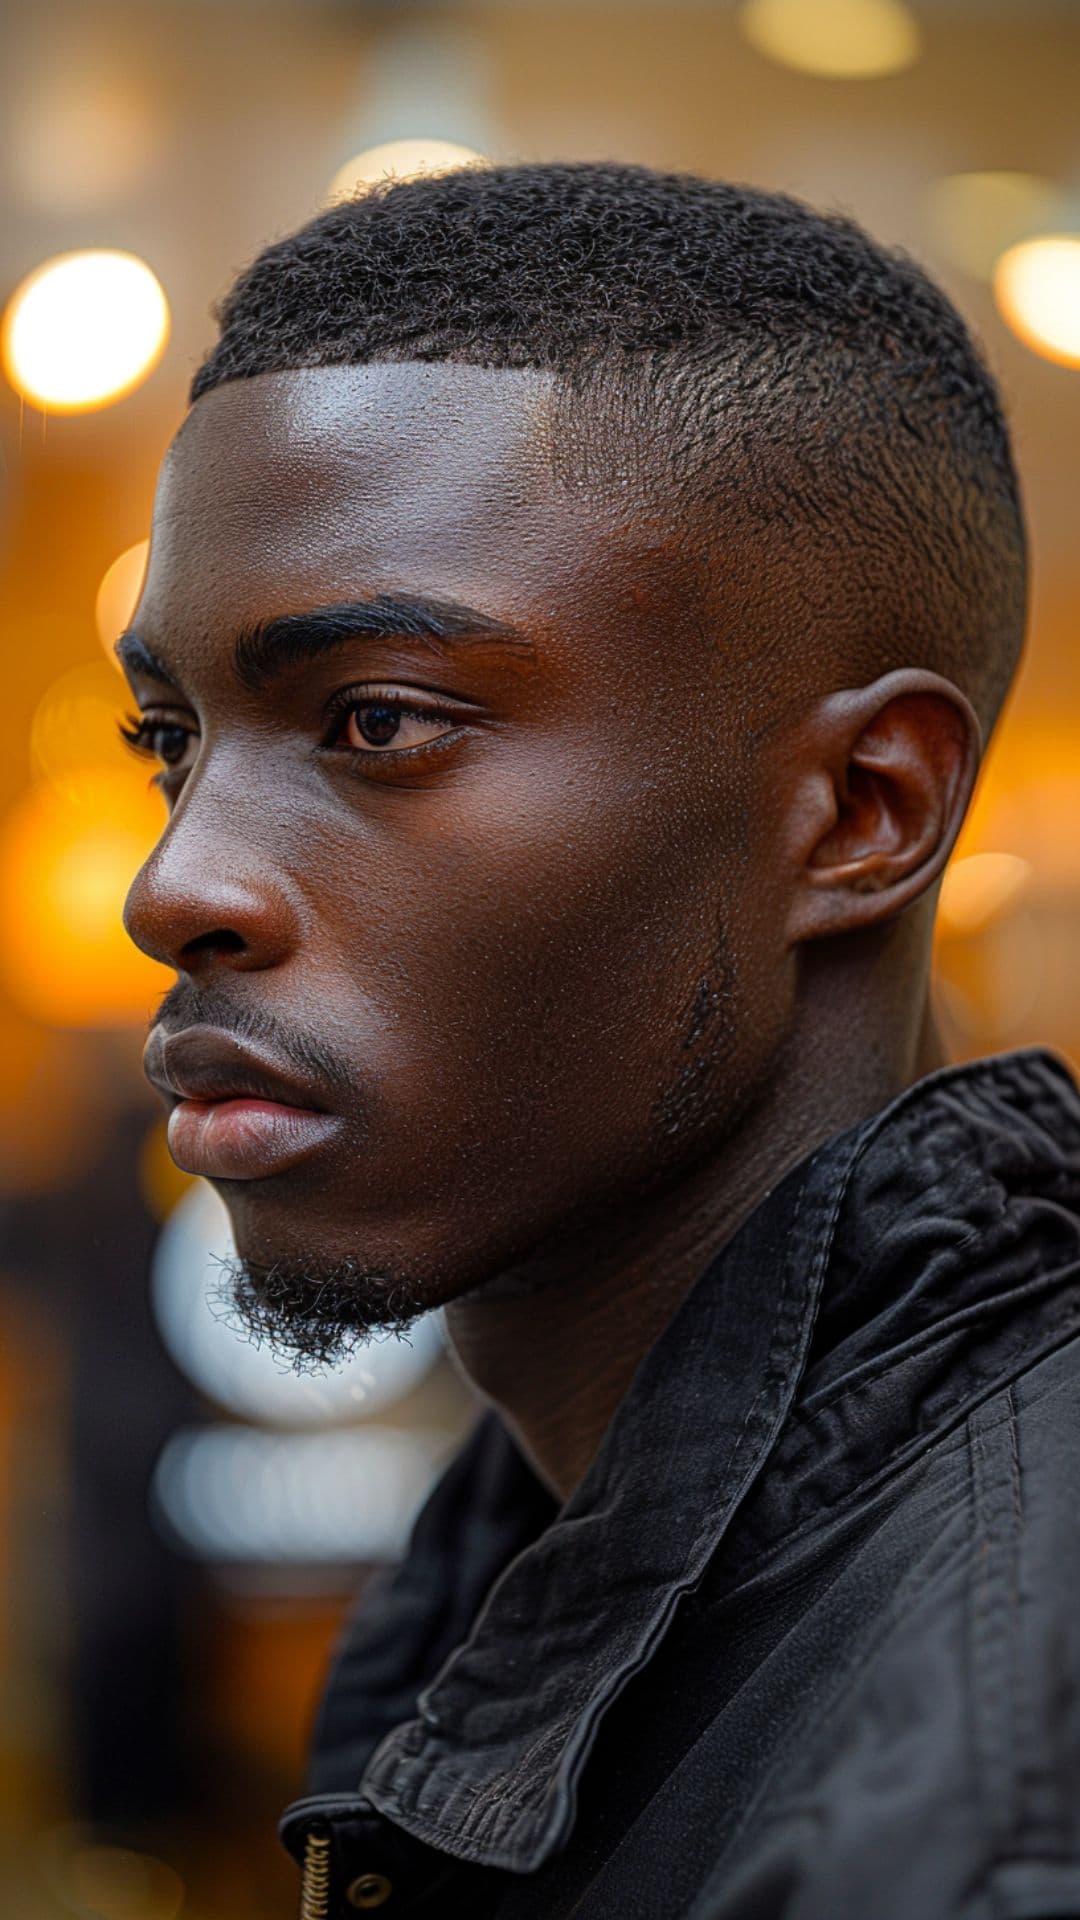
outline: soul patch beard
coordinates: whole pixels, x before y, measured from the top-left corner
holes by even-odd
[[[316,1373],[340,1364],[359,1346],[377,1338],[402,1337],[432,1305],[415,1283],[374,1270],[349,1257],[327,1267],[282,1258],[266,1266],[232,1256],[219,1258],[209,1297],[218,1318],[257,1347],[264,1348],[296,1374]]]
[[[378,1338],[401,1337],[436,1303],[453,1297],[458,1288],[438,1285],[440,1275],[430,1274],[426,1287],[410,1277],[390,1275],[349,1256],[327,1266],[283,1257],[264,1265],[235,1256],[217,1258],[218,1271],[211,1289],[211,1306],[224,1323],[299,1374],[319,1372],[343,1363],[358,1347]],[[652,1113],[658,1182],[667,1174],[667,1158],[660,1147],[691,1134],[712,1103],[714,1079],[730,1051],[736,1031],[734,971],[725,942],[720,940],[710,970],[695,983],[671,1083]]]

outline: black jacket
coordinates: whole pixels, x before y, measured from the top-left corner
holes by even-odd
[[[282,1837],[306,1869],[313,1920],[368,1912],[525,1920],[1041,1920],[1080,1915],[1080,1095],[1058,1061],[1034,1050],[936,1074],[789,1173],[712,1264],[645,1359],[583,1484],[558,1512],[493,1416],[486,1416],[424,1510],[406,1565],[369,1592],[341,1648],[317,1726],[309,1797],[286,1811]]]

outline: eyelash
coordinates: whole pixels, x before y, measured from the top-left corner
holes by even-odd
[[[376,687],[363,687],[361,699],[358,688],[346,689],[331,701],[328,712],[328,735],[336,735],[352,711],[380,705],[391,708],[403,718],[453,722],[458,716],[444,707],[420,705],[403,699],[399,694]],[[196,730],[146,713],[129,716],[119,724],[119,735],[136,754],[153,759],[163,759],[153,744],[157,735],[170,732],[190,738]],[[404,748],[363,749],[352,747],[345,750],[352,759],[387,760],[414,758],[442,745],[447,735],[438,740]],[[338,750],[329,736],[323,742],[324,750]],[[165,761],[163,768],[164,776],[175,770]]]
[[[373,706],[391,707],[401,718],[453,722],[461,717],[446,708],[435,705],[422,705],[403,699],[400,694],[376,686],[347,689],[333,698],[328,708],[328,735],[337,734],[352,711]],[[352,747],[344,749],[353,759],[392,760],[396,758],[417,757],[442,744],[443,737],[439,740],[405,748],[361,749]],[[328,736],[323,743],[326,750],[335,751],[331,740]]]
[[[143,757],[158,759],[162,758],[153,744],[155,736],[161,733],[172,732],[189,737],[193,731],[177,722],[170,722],[155,718],[150,714],[128,716],[125,722],[118,723],[120,736],[135,753]],[[165,772],[173,771],[165,761]]]

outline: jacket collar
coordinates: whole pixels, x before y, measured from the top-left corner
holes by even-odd
[[[1069,1205],[1079,1209],[1080,1100],[1068,1073],[1052,1056],[1035,1050],[933,1074],[861,1126],[829,1142],[783,1180],[708,1268],[640,1367],[585,1480],[557,1515],[498,1425],[488,1419],[448,1480],[450,1509],[461,1508],[464,1483],[489,1475],[489,1504],[474,1506],[464,1591],[437,1628],[452,1587],[454,1520],[439,1519],[441,1489],[417,1539],[418,1567],[361,1617],[362,1638],[339,1665],[334,1693],[360,1706],[348,1677],[351,1658],[372,1676],[371,1635],[392,1663],[418,1622],[431,1681],[410,1707],[382,1674],[359,1746],[376,1748],[358,1785],[362,1800],[414,1838],[463,1860],[520,1873],[533,1871],[561,1847],[573,1826],[577,1785],[602,1715],[661,1642],[676,1609],[747,1508],[768,1514],[770,1489],[780,1481],[780,1520],[799,1483],[799,1447],[789,1441],[804,1416],[892,1349],[901,1357],[940,1312],[971,1321],[973,1296],[964,1250],[985,1239],[975,1290],[992,1274],[1004,1216],[993,1168],[1044,1168],[1043,1187],[1071,1178]],[[767,1462],[787,1449],[792,1474],[769,1474],[763,1500],[747,1501]],[[436,1578],[416,1582],[426,1552]],[[432,1554],[436,1525],[446,1534]]]

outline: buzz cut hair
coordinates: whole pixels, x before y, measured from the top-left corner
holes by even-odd
[[[819,663],[824,682],[916,664],[944,674],[969,695],[988,733],[1009,687],[1023,641],[1027,597],[1024,517],[1008,429],[997,387],[958,310],[912,259],[871,239],[854,221],[770,191],[629,165],[577,163],[476,167],[377,186],[336,204],[258,255],[218,306],[219,336],[191,382],[193,403],[220,385],[274,372],[398,361],[448,362],[546,372],[568,400],[560,465],[565,475],[579,458],[594,489],[626,464],[698,539],[708,572],[740,532],[754,543],[755,565],[790,570],[783,632],[757,635],[758,654]],[[587,459],[585,420],[595,427]]]

